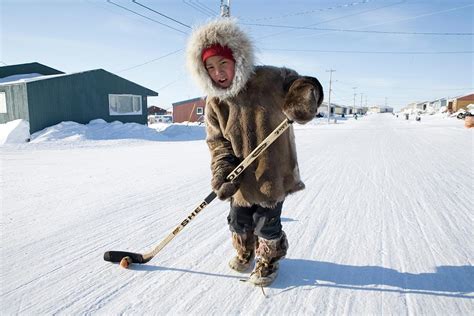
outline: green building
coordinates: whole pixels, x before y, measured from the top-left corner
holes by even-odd
[[[31,63],[0,67],[0,123],[4,123],[18,119],[24,119],[30,123],[30,134],[63,121],[73,121],[78,123],[85,124],[94,119],[102,119],[108,122],[117,121],[147,124],[147,96],[158,96],[158,93],[102,69],[98,69],[76,73],[66,74],[60,71],[38,63]]]

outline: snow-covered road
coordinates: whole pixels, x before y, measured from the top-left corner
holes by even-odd
[[[102,255],[106,250],[148,251],[170,233],[201,201],[209,192],[209,155],[204,141],[164,142],[140,140],[91,141],[63,144],[28,144],[1,148],[1,255],[0,260],[1,314],[193,314],[197,315],[250,314],[261,315],[368,314],[467,315],[474,311],[473,226],[473,131],[464,128],[459,120],[428,117],[420,122],[406,121],[391,115],[379,114],[329,125],[319,124],[295,127],[301,173],[307,189],[288,198],[284,205],[283,224],[290,242],[288,257],[282,261],[280,275],[264,296],[261,290],[238,281],[243,276],[228,269],[227,262],[233,254],[226,221],[228,203],[216,201],[209,206],[148,264],[126,270],[102,260]]]

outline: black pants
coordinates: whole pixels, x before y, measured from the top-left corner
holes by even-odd
[[[273,239],[281,237],[282,230],[281,219],[281,213],[283,202],[279,202],[274,208],[266,208],[258,205],[254,205],[251,207],[244,207],[231,205],[231,209],[227,218],[230,230],[235,233],[242,234],[249,232],[254,231],[254,234],[265,239]]]

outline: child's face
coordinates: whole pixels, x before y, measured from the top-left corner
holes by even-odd
[[[206,70],[213,81],[217,85],[222,88],[228,88],[231,84],[235,74],[235,63],[233,60],[220,56],[214,56],[208,58],[205,63]]]

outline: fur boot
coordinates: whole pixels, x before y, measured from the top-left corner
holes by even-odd
[[[277,277],[279,265],[279,260],[285,257],[288,247],[288,242],[285,234],[283,231],[280,238],[270,240],[259,238],[258,241],[259,246],[256,250],[257,261],[254,269],[248,281],[255,285],[265,287],[270,285]]]
[[[240,272],[244,272],[249,269],[254,257],[255,251],[256,237],[252,231],[244,234],[239,234],[232,232],[232,243],[237,252],[237,255],[229,261],[230,268],[236,271]]]

